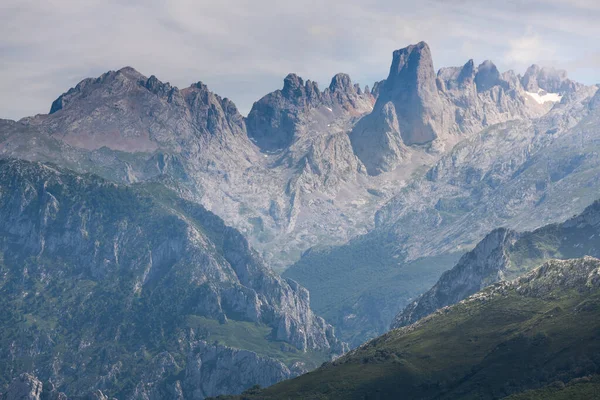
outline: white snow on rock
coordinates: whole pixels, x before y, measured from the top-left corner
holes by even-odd
[[[556,103],[561,101],[562,97],[563,96],[558,93],[548,93],[541,89],[537,92],[539,93],[529,92],[525,92],[534,99],[537,103],[542,104],[546,103],[547,102],[552,102]]]

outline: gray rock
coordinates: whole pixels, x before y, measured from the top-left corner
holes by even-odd
[[[502,82],[500,73],[494,63],[489,60],[485,60],[477,69],[477,73],[475,74],[474,81],[478,91],[483,92],[489,90],[495,86],[500,85]]]
[[[596,201],[580,214],[560,224],[552,224],[530,232],[519,233],[505,229],[498,229],[490,233],[471,251],[465,254],[452,269],[444,273],[433,287],[410,304],[395,318],[392,328],[409,325],[444,307],[455,304],[484,288],[494,283],[512,279],[537,266],[549,258],[578,258],[588,256],[600,257],[600,202]]]
[[[430,49],[425,42],[395,51],[389,77],[377,89],[377,100],[373,112],[359,121],[350,134],[354,151],[366,167],[369,174],[378,175],[409,163],[413,156],[424,151],[419,145],[428,144],[424,152],[434,154],[447,151],[463,138],[474,134],[489,125],[510,120],[537,117],[549,112],[549,105],[541,105],[525,93],[517,76],[510,71],[502,75],[491,61],[486,61],[476,68],[471,60],[462,67],[441,68],[435,75]]]
[[[559,93],[563,94],[575,91],[581,86],[567,78],[567,72],[563,70],[558,70],[553,68],[543,67],[534,64],[529,67],[521,79],[521,82],[526,91],[537,93],[540,89],[546,92],[553,93]]]
[[[487,286],[504,279],[504,271],[510,262],[509,258],[508,249],[512,241],[516,240],[517,234],[509,230],[503,229],[498,229],[486,236],[474,249],[463,256],[454,268],[444,273],[433,287],[414,302],[408,305],[395,319],[392,325],[393,328],[409,325],[441,308],[457,303]]]
[[[191,351],[190,344],[211,333],[210,322],[226,325],[248,323],[260,330],[253,337],[266,351],[274,341],[285,351],[296,353],[300,359],[307,353],[342,354],[348,347],[336,338],[332,327],[311,311],[308,291],[293,281],[283,279],[268,268],[242,235],[199,205],[181,199],[158,185],[132,187],[120,186],[90,175],[79,175],[52,165],[0,159],[0,220],[6,222],[0,226],[0,269],[10,288],[2,299],[2,308],[13,316],[17,297],[27,303],[34,320],[31,329],[21,331],[18,339],[2,344],[0,354],[1,374],[12,374],[22,368],[19,360],[24,357],[36,366],[38,376],[45,380],[51,379],[68,396],[83,396],[93,387],[105,393],[114,392],[116,383],[125,377],[145,383],[153,381],[163,397],[175,398],[184,389],[169,384],[187,365],[185,361]],[[244,384],[255,375],[242,379],[236,372],[244,373],[263,362],[255,353],[235,359],[235,368],[211,371],[211,362],[202,370],[214,380],[210,395],[224,394],[228,387],[219,392],[218,382],[228,379]],[[272,383],[286,376],[277,369],[281,362],[269,358],[264,363],[276,366],[260,375]],[[102,352],[102,363],[89,362],[95,352]],[[10,337],[11,326],[3,325],[1,337]],[[52,302],[34,300],[55,293]],[[158,352],[146,370],[146,356]],[[52,327],[58,324],[69,334],[60,334]],[[74,365],[78,365],[77,378],[72,378]],[[241,365],[243,361],[253,362],[252,366]]]
[[[427,43],[422,42],[394,52],[389,75],[381,87],[377,87],[378,96],[373,112],[359,122],[350,135],[354,151],[364,164],[370,174],[375,174],[393,169],[402,159],[402,145],[408,145],[428,143],[437,138],[438,134],[435,125],[441,117],[442,106],[436,86],[436,78],[430,51]]]
[[[351,82],[350,77],[346,74],[338,74],[332,78],[331,85],[321,93],[316,83],[310,80],[306,82],[295,74],[289,74],[285,79],[283,88],[267,95],[254,104],[247,118],[248,134],[261,149],[267,151],[279,151],[287,148],[304,135],[308,134],[305,127],[310,123],[311,115],[321,120],[319,128],[323,128],[326,122],[331,122],[337,115],[344,114],[359,116],[372,109],[372,102],[370,93],[364,93]]]

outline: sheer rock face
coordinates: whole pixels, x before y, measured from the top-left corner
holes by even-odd
[[[352,83],[349,76],[345,74],[338,74],[332,78],[330,86],[321,93],[315,81],[305,81],[295,74],[290,74],[285,78],[283,89],[270,93],[255,103],[247,118],[248,134],[263,151],[276,151],[286,149],[301,137],[308,134],[313,130],[324,130],[326,124],[341,116],[351,117],[361,115],[372,109],[372,97],[370,93],[364,92],[357,86]]]
[[[489,90],[495,86],[500,85],[502,82],[499,70],[497,68],[490,60],[486,60],[479,66],[474,78],[474,82],[479,92],[483,92]]]
[[[207,397],[219,393],[240,393],[249,387],[256,385],[267,387],[286,379],[296,376],[299,372],[293,372],[281,362],[259,356],[249,351],[233,349],[218,345],[211,345],[201,341],[193,344],[189,355],[188,363],[189,367],[186,371],[184,386],[187,392],[192,394],[191,399]],[[234,375],[224,376],[223,371],[235,371]]]
[[[442,68],[435,74],[430,49],[425,42],[395,51],[389,76],[377,89],[378,96],[373,112],[358,123],[350,135],[355,153],[365,165],[369,174],[376,175],[394,169],[408,159],[407,154],[416,151],[415,145],[429,145],[433,151],[448,150],[463,138],[473,134],[490,125],[514,119],[533,118],[544,114],[549,111],[551,104],[541,105],[525,93],[518,77],[510,71],[501,74],[491,61],[486,61],[476,67],[471,59],[462,67]]]
[[[286,379],[297,376],[302,370],[291,370],[282,362],[266,357],[262,357],[251,351],[235,349],[223,345],[209,344],[204,341],[190,341],[186,339],[186,367],[183,373],[178,375],[178,379],[174,381],[167,378],[177,374],[181,367],[170,353],[166,352],[159,354],[152,360],[145,373],[141,378],[133,393],[128,399],[133,400],[154,400],[169,399],[194,400],[212,397],[221,393],[232,394],[238,394],[255,385],[266,387]]]
[[[428,143],[437,138],[441,121],[442,105],[436,85],[436,80],[430,50],[426,43],[422,42],[403,49],[395,51],[388,78],[375,89],[378,95],[373,112],[361,120],[352,131],[350,135],[354,151],[366,167],[369,174],[374,175],[391,170],[404,158],[405,146]]]
[[[403,142],[407,145],[428,143],[436,139],[438,135],[436,125],[441,117],[442,105],[436,86],[436,78],[430,50],[426,43],[421,42],[417,44],[394,52],[390,72],[379,97],[382,104],[390,102],[394,105]]]

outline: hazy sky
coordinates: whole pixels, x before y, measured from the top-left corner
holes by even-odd
[[[471,57],[477,63],[490,58],[503,70],[513,69],[521,74],[531,63],[566,68],[573,79],[592,84],[600,81],[600,0],[496,0],[492,1],[454,0],[407,1],[401,0],[247,0],[0,0],[0,117],[15,119],[38,113],[47,113],[54,99],[84,78],[129,65],[148,76],[152,74],[179,87],[201,80],[213,91],[234,101],[243,113],[247,113],[254,102],[266,93],[281,87],[284,75],[294,71],[304,78],[316,80],[323,89],[336,72],[348,72],[356,83],[369,84],[386,77],[394,50],[422,40],[427,41],[432,49],[435,67],[462,65]]]

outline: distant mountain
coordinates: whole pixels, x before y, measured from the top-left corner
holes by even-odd
[[[313,307],[337,328],[336,333],[355,346],[377,334],[385,333],[393,320],[394,308],[399,312],[428,284],[433,285],[441,273],[452,268],[463,253],[470,250],[494,228],[503,226],[518,231],[533,230],[545,225],[562,221],[581,212],[598,198],[600,191],[600,163],[596,155],[600,148],[600,96],[596,87],[576,86],[576,92],[566,92],[547,114],[532,120],[514,120],[490,126],[456,145],[429,168],[422,168],[400,188],[398,193],[377,212],[375,229],[340,246],[322,246],[305,253],[301,259],[283,273],[308,288],[313,298]],[[353,285],[345,290],[348,281]]]
[[[580,91],[582,86],[567,79],[563,72],[534,67],[522,79],[511,72],[501,74],[490,61],[475,68],[472,61],[462,67],[434,70],[429,47],[422,42],[394,52],[389,77],[363,90],[345,74],[336,74],[327,88],[321,90],[315,82],[290,74],[284,79],[283,88],[268,94],[254,104],[247,118],[242,117],[232,102],[213,93],[201,81],[181,90],[152,76],[147,77],[129,67],[84,80],[55,100],[48,114],[26,118],[8,127],[0,126],[0,156],[53,162],[80,172],[90,172],[120,183],[129,183],[173,177],[187,199],[200,203],[240,230],[271,265],[281,271],[297,260],[311,246],[340,244],[373,228],[373,215],[423,169],[432,165],[459,141],[473,137],[482,129],[497,123],[517,119],[530,119],[543,115],[562,97]],[[533,92],[527,92],[521,82],[526,83]]]
[[[463,256],[454,268],[444,273],[436,284],[398,315],[393,325],[394,328],[411,324],[443,307],[455,304],[485,287],[502,280],[513,279],[547,259],[553,258],[566,259],[587,256],[600,257],[600,201],[596,201],[581,214],[562,223],[549,225],[531,232],[520,233],[506,229],[497,229],[485,237],[474,249]]]
[[[314,82],[306,82],[292,73],[285,81],[284,89],[268,95],[256,103],[248,119],[242,117],[232,102],[211,92],[201,81],[181,90],[152,76],[147,78],[129,66],[116,71],[110,71],[97,78],[86,79],[62,95],[53,103],[49,114],[25,118],[19,122],[0,121],[0,155],[34,161],[51,161],[79,172],[91,172],[113,181],[129,184],[168,176],[175,179],[187,198],[201,203],[241,230],[271,263],[281,268],[298,257],[300,252],[321,240],[339,242],[364,231],[373,221],[365,216],[349,217],[346,212],[355,212],[355,202],[365,203],[373,198],[371,217],[382,198],[370,195],[365,189],[355,192],[356,181],[363,168],[353,152],[346,132],[360,116],[371,111],[374,98],[368,91],[364,92],[344,74],[337,74],[322,93]],[[268,140],[289,136],[285,146],[275,154],[263,152],[260,134]],[[335,204],[331,200],[344,188],[352,196]],[[322,221],[334,219],[345,229],[333,229]],[[314,198],[314,191],[322,192],[324,198]]]
[[[392,64],[388,78],[378,87],[378,96],[373,112],[359,122],[350,135],[355,152],[367,168],[368,172],[373,175],[392,170],[410,161],[411,153],[418,150],[410,146],[430,144],[436,150],[449,150],[456,142],[477,132],[490,125],[515,119],[529,119],[541,116],[552,108],[552,102],[541,104],[525,91],[518,77],[511,71],[501,74],[491,61],[486,61],[476,68],[471,60],[462,67],[444,68],[435,74],[430,48],[424,41],[394,52]],[[563,94],[576,91],[577,85],[573,83],[570,87],[564,77],[565,86],[555,85],[557,93]],[[547,71],[530,70],[527,79],[530,83]]]
[[[263,390],[245,392],[244,399],[421,399],[496,399],[521,393],[513,398],[521,399],[540,393],[548,393],[548,398],[563,398],[557,392],[584,394],[598,387],[598,375],[600,371],[600,260],[587,257],[583,259],[548,262],[515,281],[505,281],[488,287],[456,305],[439,311],[413,325],[392,331],[366,344],[331,363],[327,363],[317,370]]]
[[[346,74],[338,74],[334,76],[329,87],[321,92],[316,83],[311,81],[304,82],[302,78],[294,74],[289,74],[285,79],[283,88],[267,95],[254,104],[248,116],[247,123],[249,136],[254,140],[261,149],[268,151],[278,151],[288,148],[302,136],[311,134],[311,130],[322,131],[339,116],[360,116],[372,110],[374,99],[369,91],[363,92],[359,86],[352,83],[350,77]]]
[[[335,338],[332,327],[310,310],[308,292],[293,281],[284,280],[267,268],[240,233],[201,206],[178,198],[176,194],[158,184],[121,186],[91,175],[79,175],[53,165],[3,159],[0,163],[0,281],[0,305],[2,312],[0,327],[0,386],[24,372],[34,373],[45,386],[50,381],[59,392],[75,397],[97,390],[124,399],[177,397],[175,393],[198,399],[226,392],[239,392],[255,384],[268,385],[315,366],[322,361],[344,352],[344,344]]]

